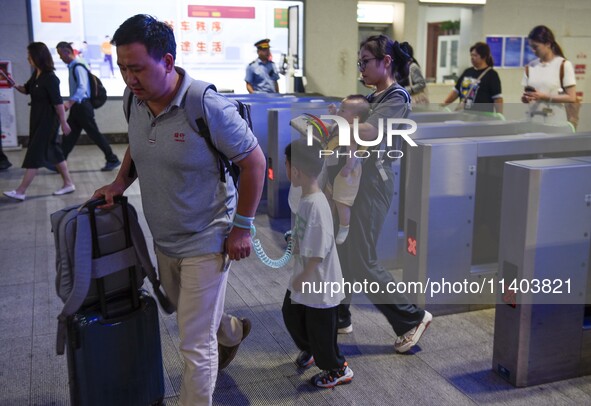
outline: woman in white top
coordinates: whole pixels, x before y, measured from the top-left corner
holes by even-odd
[[[574,70],[571,62],[565,59],[561,48],[556,41],[553,33],[548,27],[541,25],[532,29],[528,36],[529,45],[538,58],[529,63],[525,68],[522,84],[525,88],[521,102],[530,104],[529,114],[535,121],[563,123],[567,121],[567,116],[564,103],[576,103],[576,83]]]

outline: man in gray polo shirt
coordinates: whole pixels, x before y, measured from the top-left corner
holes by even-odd
[[[104,197],[110,206],[114,196],[122,194],[135,179],[139,179],[144,212],[153,236],[162,283],[172,302],[177,304],[180,346],[185,365],[180,401],[182,405],[210,405],[218,369],[218,341],[226,359],[220,359],[220,363],[226,364],[250,330],[250,322],[223,314],[229,260],[239,260],[250,255],[250,226],[260,199],[265,171],[265,159],[256,139],[231,102],[211,89],[204,94],[204,109],[213,145],[240,167],[239,200],[229,175],[226,182],[221,182],[216,157],[208,147],[204,138],[192,130],[184,110],[186,92],[192,80],[184,70],[175,66],[176,43],[170,27],[148,15],[137,15],[125,21],[114,34],[112,42],[116,46],[118,64],[125,82],[133,95],[129,113],[129,146],[115,181],[97,190],[93,197]]]

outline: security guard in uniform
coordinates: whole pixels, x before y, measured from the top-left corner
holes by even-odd
[[[258,58],[247,66],[245,81],[247,89],[249,93],[277,93],[279,90],[277,80],[280,78],[275,63],[269,59],[270,57],[270,39],[262,39],[254,44],[257,49]]]

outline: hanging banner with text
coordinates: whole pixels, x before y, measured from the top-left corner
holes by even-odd
[[[8,81],[7,76],[11,74],[11,61],[0,60],[0,82],[0,113],[1,129],[2,147],[17,147],[16,117],[15,110],[14,90],[10,85]]]
[[[140,13],[150,14],[165,22],[173,29],[177,46],[176,65],[185,69],[192,77],[216,84],[218,90],[246,93],[245,77],[247,66],[257,58],[257,50],[253,43],[265,38],[270,39],[272,56],[279,68],[288,52],[287,10],[291,6],[298,6],[299,20],[298,57],[297,66],[303,70],[303,1],[253,0],[246,2],[242,0],[68,0],[29,0],[31,15],[33,39],[47,44],[53,57],[62,95],[69,95],[67,66],[60,60],[55,48],[57,42],[64,41],[72,43],[75,54],[89,66],[92,72],[100,78],[110,97],[122,96],[125,84],[118,69],[116,48],[108,46],[112,36],[122,22],[131,16]],[[283,74],[279,82],[280,90],[287,88],[287,77]]]

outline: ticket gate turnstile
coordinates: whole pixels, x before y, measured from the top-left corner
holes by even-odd
[[[500,202],[502,179],[502,165],[509,160],[538,158],[540,154],[551,156],[571,156],[591,154],[591,133],[574,134],[524,134],[520,135],[426,140],[417,140],[418,148],[409,148],[407,179],[412,179],[406,186],[405,211],[405,242],[403,258],[404,280],[423,283],[437,281],[479,283],[496,279],[498,257]],[[466,294],[418,291],[409,294],[414,302],[438,314],[475,310],[495,304],[495,296],[484,288],[481,294]]]
[[[581,158],[565,158],[507,162],[504,171],[499,258],[499,280],[503,280],[507,290],[497,292],[492,366],[494,371],[515,386],[522,387],[591,374],[591,326],[589,322],[590,277],[591,193],[591,157]],[[546,290],[532,292],[535,280],[546,281]],[[515,290],[508,289],[515,280]]]
[[[288,196],[290,185],[285,168],[285,163],[284,150],[289,143],[301,137],[299,133],[290,126],[289,122],[294,118],[302,114],[307,113],[318,116],[327,113],[328,106],[332,102],[319,102],[315,103],[301,103],[293,104],[288,107],[274,108],[268,110],[268,145],[269,151],[267,157],[267,212],[270,217],[275,218],[290,218],[291,212],[288,203]]]
[[[253,125],[253,131],[266,157],[268,154],[268,110],[274,108],[289,107],[293,105],[307,103],[304,105],[308,106],[308,103],[321,103],[333,100],[332,98],[306,97],[293,97],[289,98],[270,98],[263,100],[244,100],[243,103],[249,106]],[[326,102],[323,106],[327,106]]]
[[[309,113],[317,115],[328,114],[327,108],[318,109],[313,112],[302,109],[299,103],[293,105],[294,110],[293,114],[279,106],[280,113],[273,112],[276,109],[269,109],[268,122],[268,139],[269,151],[268,156],[271,162],[283,162],[283,150],[290,141],[285,142],[277,141],[280,137],[284,137],[292,131],[288,121],[303,113]],[[498,117],[485,114],[458,112],[421,112],[412,114],[408,117],[419,123],[430,123],[425,126],[433,125],[435,121],[451,121],[446,126],[445,134],[457,134],[460,125],[457,120],[463,120],[472,124],[483,125],[485,119],[492,120],[499,123],[503,123]],[[271,217],[282,218],[290,216],[290,211],[287,205],[287,193],[289,189],[289,182],[284,174],[283,168],[276,166],[272,172],[277,172],[279,176],[275,180],[272,190],[267,192],[269,214]],[[400,173],[399,166],[401,162],[393,162],[393,169],[397,178]],[[480,132],[478,128],[472,128],[463,132],[472,136]],[[511,126],[522,127],[526,122],[506,122]],[[399,202],[393,202],[390,213],[398,212],[397,206]],[[443,133],[437,129],[431,128],[428,133]],[[482,131],[488,134],[495,133],[499,129]],[[400,186],[395,186],[395,196],[399,195]]]
[[[520,134],[525,133],[572,133],[572,127],[566,124],[559,125],[551,124],[534,123],[527,121],[521,120],[517,121],[482,121],[460,122],[455,121],[418,123],[416,132],[411,136],[414,140],[448,138],[455,138],[489,136]],[[400,160],[393,162],[392,167],[395,176],[400,179],[395,179],[394,192],[394,198],[383,228],[378,249],[383,255],[379,256],[381,264],[390,269],[403,268],[403,254],[405,249],[404,228],[404,218],[408,160],[407,155],[409,148],[406,144],[402,144],[405,156]]]
[[[315,93],[233,93],[229,94],[226,94],[226,96],[231,98],[243,100],[244,99],[250,99],[254,100],[259,99],[283,99],[297,97],[316,97],[321,98],[326,97],[321,94]]]
[[[272,173],[274,177],[272,186],[268,181],[267,195],[269,216],[277,218],[285,218],[290,216],[290,210],[287,203],[287,197],[289,189],[289,184],[283,166],[283,152],[285,147],[293,138],[289,121],[302,113],[310,113],[318,116],[328,113],[326,106],[331,103],[324,104],[324,108],[319,108],[312,111],[306,110],[302,104],[292,104],[289,109],[279,108],[277,114],[274,109],[268,109],[268,143],[269,147],[268,158],[268,168],[269,162],[273,163]],[[452,120],[455,124],[452,124],[449,131],[455,131],[451,127],[459,125],[456,121],[464,119],[465,121],[496,120],[499,119],[490,115],[459,112],[422,112],[409,115],[409,118],[419,123],[423,122],[432,123],[436,121]],[[393,164],[393,169],[396,178],[395,195],[388,217],[398,216],[399,193],[400,162],[396,160]],[[470,131],[469,135],[474,135],[474,131]],[[281,163],[279,166],[274,163]]]
[[[412,136],[413,140],[447,138],[455,138],[489,136],[520,134],[529,133],[548,133],[557,134],[572,133],[572,127],[567,124],[546,124],[520,120],[510,121],[474,121],[468,122],[446,121],[439,123],[432,122],[424,123],[418,123],[416,132]],[[393,170],[396,176],[400,175],[400,181],[395,183],[394,199],[388,216],[384,222],[390,226],[382,228],[383,241],[398,241],[394,247],[390,246],[385,250],[384,265],[390,268],[401,268],[403,264],[402,255],[404,248],[404,211],[406,184],[407,180],[406,174],[408,160],[403,157],[400,161],[393,163]],[[408,145],[403,144],[403,153],[408,154]]]
[[[323,106],[327,105],[326,101],[334,100],[331,98],[322,98],[310,96],[294,97],[266,97],[253,99],[251,98],[240,100],[249,107],[253,127],[253,131],[266,158],[269,154],[268,139],[268,110],[272,108],[289,107],[293,105],[300,104],[303,106],[308,106],[312,103],[324,103]],[[267,199],[267,178],[265,178],[261,200]]]
[[[503,121],[504,119],[503,115],[484,112],[477,112],[455,111],[451,112],[443,111],[411,111],[408,117],[418,123],[438,123],[446,121],[466,122],[493,121]]]
[[[453,120],[448,122],[438,123],[429,122],[424,124],[418,123],[417,132],[411,136],[415,139],[429,138],[486,136],[529,132],[538,132],[561,133],[571,131],[570,127],[565,125],[559,126],[548,125],[523,121],[484,121],[460,122]],[[381,264],[389,269],[400,268],[403,264],[402,258],[404,238],[403,226],[404,212],[404,199],[406,176],[406,168],[401,164],[406,164],[406,157],[392,163],[392,168],[394,175],[394,194],[391,206],[382,229],[377,249]],[[280,134],[290,134],[289,120],[294,117],[307,111],[299,111],[293,115],[281,108],[281,115],[273,109],[269,111],[269,162],[278,163],[274,165],[273,171],[274,181],[267,194],[268,198],[268,212],[271,217],[289,217],[290,211],[287,202],[289,183],[284,173],[283,162],[283,151],[285,147],[291,140],[283,142],[276,142]],[[442,119],[464,117],[468,113],[436,113]],[[326,110],[320,110],[313,114],[326,114]]]

